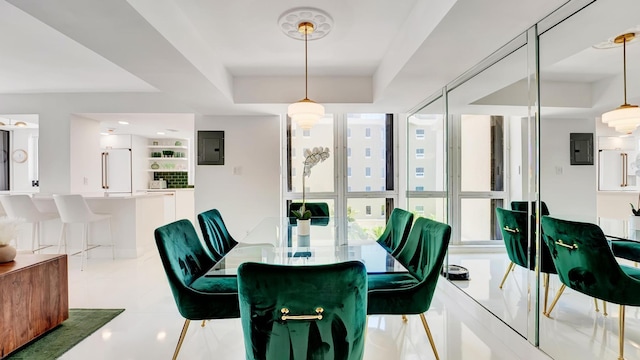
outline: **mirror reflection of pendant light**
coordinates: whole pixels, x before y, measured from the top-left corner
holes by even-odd
[[[291,119],[297,123],[300,128],[307,130],[313,127],[324,115],[324,106],[313,101],[308,98],[308,66],[307,51],[308,35],[314,32],[314,24],[305,21],[298,24],[298,31],[304,35],[305,51],[305,98],[288,106],[288,114]]]
[[[631,105],[627,103],[626,69],[626,43],[634,39],[635,35],[634,33],[626,33],[615,38],[614,42],[618,44],[622,43],[623,47],[623,68],[624,90],[624,103],[617,108],[606,113],[602,114],[602,122],[611,127],[614,127],[616,131],[627,134],[631,134],[640,124],[640,108],[636,105]]]

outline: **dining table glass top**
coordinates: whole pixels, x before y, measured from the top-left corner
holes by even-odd
[[[369,274],[378,273],[406,273],[407,269],[373,239],[345,240],[337,239],[336,222],[331,218],[319,219],[312,221],[310,235],[305,236],[298,235],[295,220],[291,221],[287,218],[265,218],[235,247],[220,260],[209,272],[206,276],[224,276],[235,275],[239,264],[246,262],[255,262],[293,266],[329,264],[353,260],[363,261]]]

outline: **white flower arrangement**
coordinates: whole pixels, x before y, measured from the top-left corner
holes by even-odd
[[[305,195],[306,189],[305,182],[305,178],[310,176],[311,168],[319,163],[324,161],[330,157],[330,151],[328,147],[315,147],[311,150],[305,149],[304,153],[305,159],[303,163],[304,165],[304,169],[302,179],[303,190],[302,193],[302,205],[300,209],[292,212],[297,219],[310,219],[311,215],[310,211],[306,210],[305,205]]]
[[[0,246],[5,246],[9,244],[12,240],[17,239],[18,233],[18,229],[20,221],[13,218],[4,217],[0,219]]]

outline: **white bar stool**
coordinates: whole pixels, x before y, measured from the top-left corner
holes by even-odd
[[[83,233],[81,259],[81,271],[87,258],[86,252],[100,245],[92,244],[90,249],[88,240],[89,232],[89,227],[90,223],[104,220],[108,220],[109,232],[109,236],[111,244],[113,257],[115,260],[115,246],[113,240],[111,228],[111,214],[97,214],[92,212],[82,195],[77,194],[63,195],[55,194],[53,197],[62,222],[62,227],[58,247],[59,253],[61,245],[64,241],[65,254],[67,250],[66,232],[67,224],[80,223],[84,224]]]
[[[46,247],[41,245],[41,223],[44,221],[59,218],[58,214],[41,212],[35,205],[31,197],[25,194],[20,194],[16,195],[8,195],[0,196],[0,202],[8,217],[19,219],[27,223],[32,223],[32,238],[31,251],[33,252],[38,251]]]

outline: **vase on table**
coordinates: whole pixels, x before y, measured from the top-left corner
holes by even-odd
[[[0,263],[3,263],[13,261],[16,255],[16,249],[12,246],[11,246],[7,244],[5,245],[0,245]]]
[[[304,219],[297,219],[297,234],[299,235],[306,236],[310,234],[310,219],[302,220]]]

